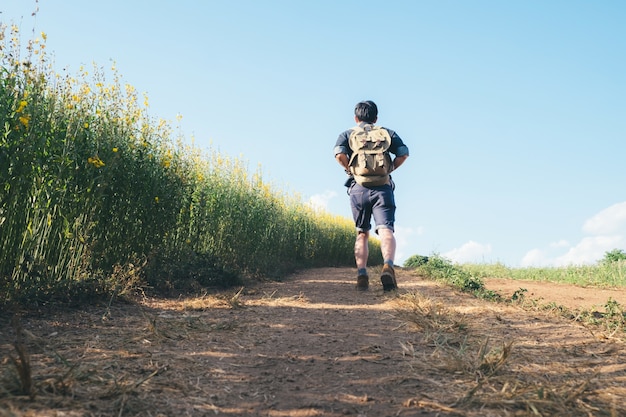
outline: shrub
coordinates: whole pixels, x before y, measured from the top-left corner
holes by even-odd
[[[479,278],[455,265],[450,261],[438,255],[429,256],[427,262],[421,264],[418,268],[432,278],[443,281],[450,284],[463,291],[472,292],[479,292],[485,290],[483,281]]]
[[[626,252],[623,251],[625,250],[618,249],[614,249],[606,252],[603,259],[602,259],[601,263],[607,264],[611,264],[617,262],[626,260]]]
[[[403,266],[406,268],[416,268],[427,263],[429,259],[429,257],[415,254],[410,257],[405,261]]]

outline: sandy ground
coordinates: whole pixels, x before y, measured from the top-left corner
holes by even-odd
[[[583,323],[553,308],[541,308],[539,304],[553,302],[571,308],[602,306],[610,298],[626,305],[626,292],[537,283],[487,281],[487,286],[509,296],[520,287],[526,289],[527,306],[481,300],[405,271],[398,271],[399,292],[386,295],[375,278],[370,291],[362,293],[354,290],[354,270],[346,267],[306,270],[278,282],[259,283],[223,293],[173,300],[146,298],[135,304],[97,305],[74,310],[53,310],[25,313],[14,327],[7,312],[0,317],[0,416],[327,416],[605,416],[626,415],[626,354],[623,330]],[[31,396],[22,395],[17,371],[22,363],[15,348],[16,325],[31,366]]]

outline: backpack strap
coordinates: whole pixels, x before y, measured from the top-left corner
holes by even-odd
[[[350,129],[350,133],[348,143],[351,149],[355,152],[355,149],[352,149],[351,142],[352,135],[364,132],[366,133],[366,138],[360,142],[364,143],[368,141],[375,143],[375,147],[381,146],[379,145],[385,141],[378,134],[376,140],[373,140],[369,134],[373,130],[380,130],[386,132],[385,136],[386,136],[389,143],[388,149],[391,144],[391,138],[387,131],[383,128],[372,124],[366,124],[362,126],[358,125]]]

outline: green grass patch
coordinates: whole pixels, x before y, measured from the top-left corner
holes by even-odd
[[[487,265],[479,264],[465,264],[459,267],[476,277],[485,278],[498,278],[518,280],[537,281],[564,283],[582,286],[607,287],[626,287],[626,261],[621,260],[614,262],[600,262],[594,265],[559,267],[529,268],[510,268],[500,264]]]
[[[417,255],[412,256],[405,261],[404,267],[414,269],[432,279],[446,283],[462,291],[472,293],[478,297],[492,299],[499,299],[500,297],[496,292],[486,289],[482,278],[469,271],[466,270],[459,266],[454,264],[449,260],[437,254],[428,257]]]

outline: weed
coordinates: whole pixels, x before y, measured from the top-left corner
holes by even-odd
[[[464,292],[469,292],[481,295],[486,298],[498,298],[497,293],[489,292],[485,289],[483,281],[475,275],[460,268],[447,259],[436,254],[424,260],[425,257],[421,257],[413,263],[417,265],[416,269],[434,279],[445,282]]]
[[[233,296],[228,299],[228,303],[231,307],[235,309],[244,307],[244,303],[241,299],[241,295],[245,287],[241,287]]]
[[[11,319],[11,323],[15,336],[13,344],[17,357],[10,354],[9,353],[8,358],[14,367],[15,375],[16,389],[14,389],[16,394],[29,396],[33,398],[35,394],[33,388],[33,379],[30,358],[24,339],[24,331],[19,317],[16,313]],[[10,386],[8,389],[11,390]]]
[[[511,297],[511,300],[514,301],[523,302],[525,298],[525,294],[527,293],[527,289],[523,288],[520,288],[514,292]]]
[[[615,338],[622,339],[626,339],[626,313],[621,305],[615,300],[610,299],[605,303],[603,312],[592,310],[585,310],[578,313],[575,317],[576,320],[587,325],[590,325],[600,329],[600,332],[608,339]],[[591,328],[590,331],[594,332]]]

